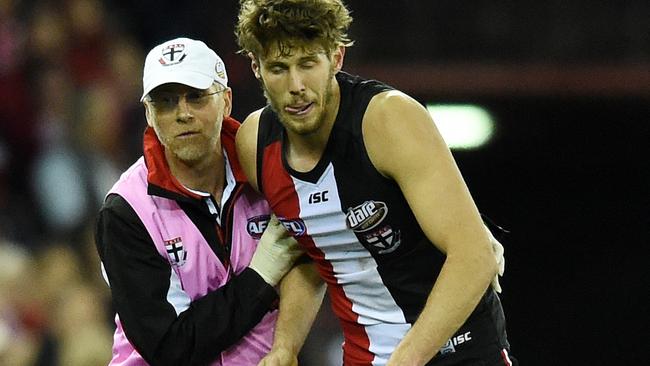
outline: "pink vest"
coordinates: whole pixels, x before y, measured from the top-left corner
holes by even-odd
[[[171,277],[171,287],[168,299],[174,306],[178,314],[188,308],[189,303],[224,285],[233,275],[223,265],[200,232],[179,206],[176,201],[147,194],[147,169],[142,157],[125,172],[109,192],[122,196],[135,211],[149,233],[160,255],[169,262],[173,270]],[[248,219],[270,214],[270,210],[266,201],[246,184],[234,200],[232,216],[231,270],[237,275],[248,266],[258,242],[248,231]],[[273,339],[273,331],[277,315],[277,310],[265,315],[258,325],[247,334],[238,342],[223,352],[211,365],[242,366],[257,365],[260,359],[269,352]],[[135,365],[147,365],[125,336],[118,316],[116,316],[116,330],[114,336],[113,357],[110,365],[130,366]],[[183,249],[174,259],[167,251],[167,247],[174,246],[178,247],[182,244]]]

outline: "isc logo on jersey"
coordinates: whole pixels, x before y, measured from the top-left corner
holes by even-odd
[[[376,201],[366,201],[360,205],[348,209],[346,216],[346,223],[349,228],[356,232],[365,232],[374,228],[385,218],[388,212],[387,206],[384,202]]]
[[[247,231],[250,236],[257,240],[259,240],[261,237],[268,224],[270,219],[270,215],[262,215],[248,218],[247,223]]]
[[[468,342],[472,340],[471,332],[466,332],[466,333],[455,336],[449,339],[444,346],[440,349],[440,353],[443,354],[453,353],[456,352],[456,347],[464,343]]]

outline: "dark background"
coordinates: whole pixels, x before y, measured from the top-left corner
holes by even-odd
[[[507,262],[502,295],[513,354],[525,365],[647,365],[649,287],[647,246],[650,242],[649,196],[650,78],[650,3],[646,1],[455,1],[351,1],[347,2],[355,19],[349,34],[357,43],[347,51],[344,70],[388,82],[425,103],[476,103],[494,114],[497,130],[492,143],[478,150],[453,152],[480,210],[512,232],[504,241]],[[79,3],[97,7],[103,12],[103,23],[90,46],[80,47],[79,36],[69,37],[67,49],[92,50],[121,38],[134,46],[139,68],[147,49],[176,35],[200,38],[216,50],[226,62],[234,94],[234,117],[241,119],[265,102],[245,58],[237,54],[233,31],[238,5],[236,1],[109,1],[74,0],[61,2],[15,1],[11,17],[28,29],[36,12],[65,13],[61,4]],[[0,115],[0,179],[4,236],[38,255],[55,239],[76,242],[85,224],[61,230],[30,208],[38,206],[31,170],[44,148],[33,106],[37,104],[39,82],[33,81],[52,60],[39,56],[26,36],[24,55],[10,68],[0,69],[5,92]],[[115,101],[126,111],[118,119],[109,153],[120,170],[138,156],[144,117],[134,92],[129,102]],[[330,314],[325,311],[309,341],[302,362],[313,366],[331,332]],[[135,89],[140,88],[141,73],[129,78]],[[90,83],[74,80],[75,90],[85,90]],[[64,62],[66,71],[77,76],[79,72]],[[21,103],[33,107],[16,112]],[[93,260],[82,256],[81,266]],[[95,129],[86,131],[92,141]]]

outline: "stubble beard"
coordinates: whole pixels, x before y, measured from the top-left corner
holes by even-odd
[[[197,136],[198,141],[193,141],[179,142],[175,141],[171,138],[168,138],[163,141],[161,141],[166,150],[174,156],[178,160],[187,165],[194,165],[204,160],[218,148],[219,137],[206,138],[205,136]]]
[[[319,131],[319,130],[327,118],[326,108],[333,98],[333,78],[334,74],[331,70],[329,77],[328,85],[325,89],[325,95],[323,100],[315,106],[315,107],[320,109],[318,115],[306,121],[296,123],[292,121],[290,116],[271,98],[268,92],[263,80],[260,79],[260,84],[263,92],[268,104],[278,117],[283,126],[288,130],[295,134],[305,136],[313,134]]]

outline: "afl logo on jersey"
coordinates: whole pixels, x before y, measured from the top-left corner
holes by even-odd
[[[290,219],[278,217],[278,219],[286,229],[288,231],[294,236],[300,236],[306,233],[306,226],[301,218],[296,219]]]
[[[258,241],[260,239],[270,220],[270,215],[261,215],[247,219],[247,231],[250,236]]]
[[[346,223],[347,227],[358,233],[368,231],[380,224],[387,215],[388,211],[388,207],[384,202],[376,201],[367,201],[362,204],[352,208],[348,208],[348,211],[346,215]]]

